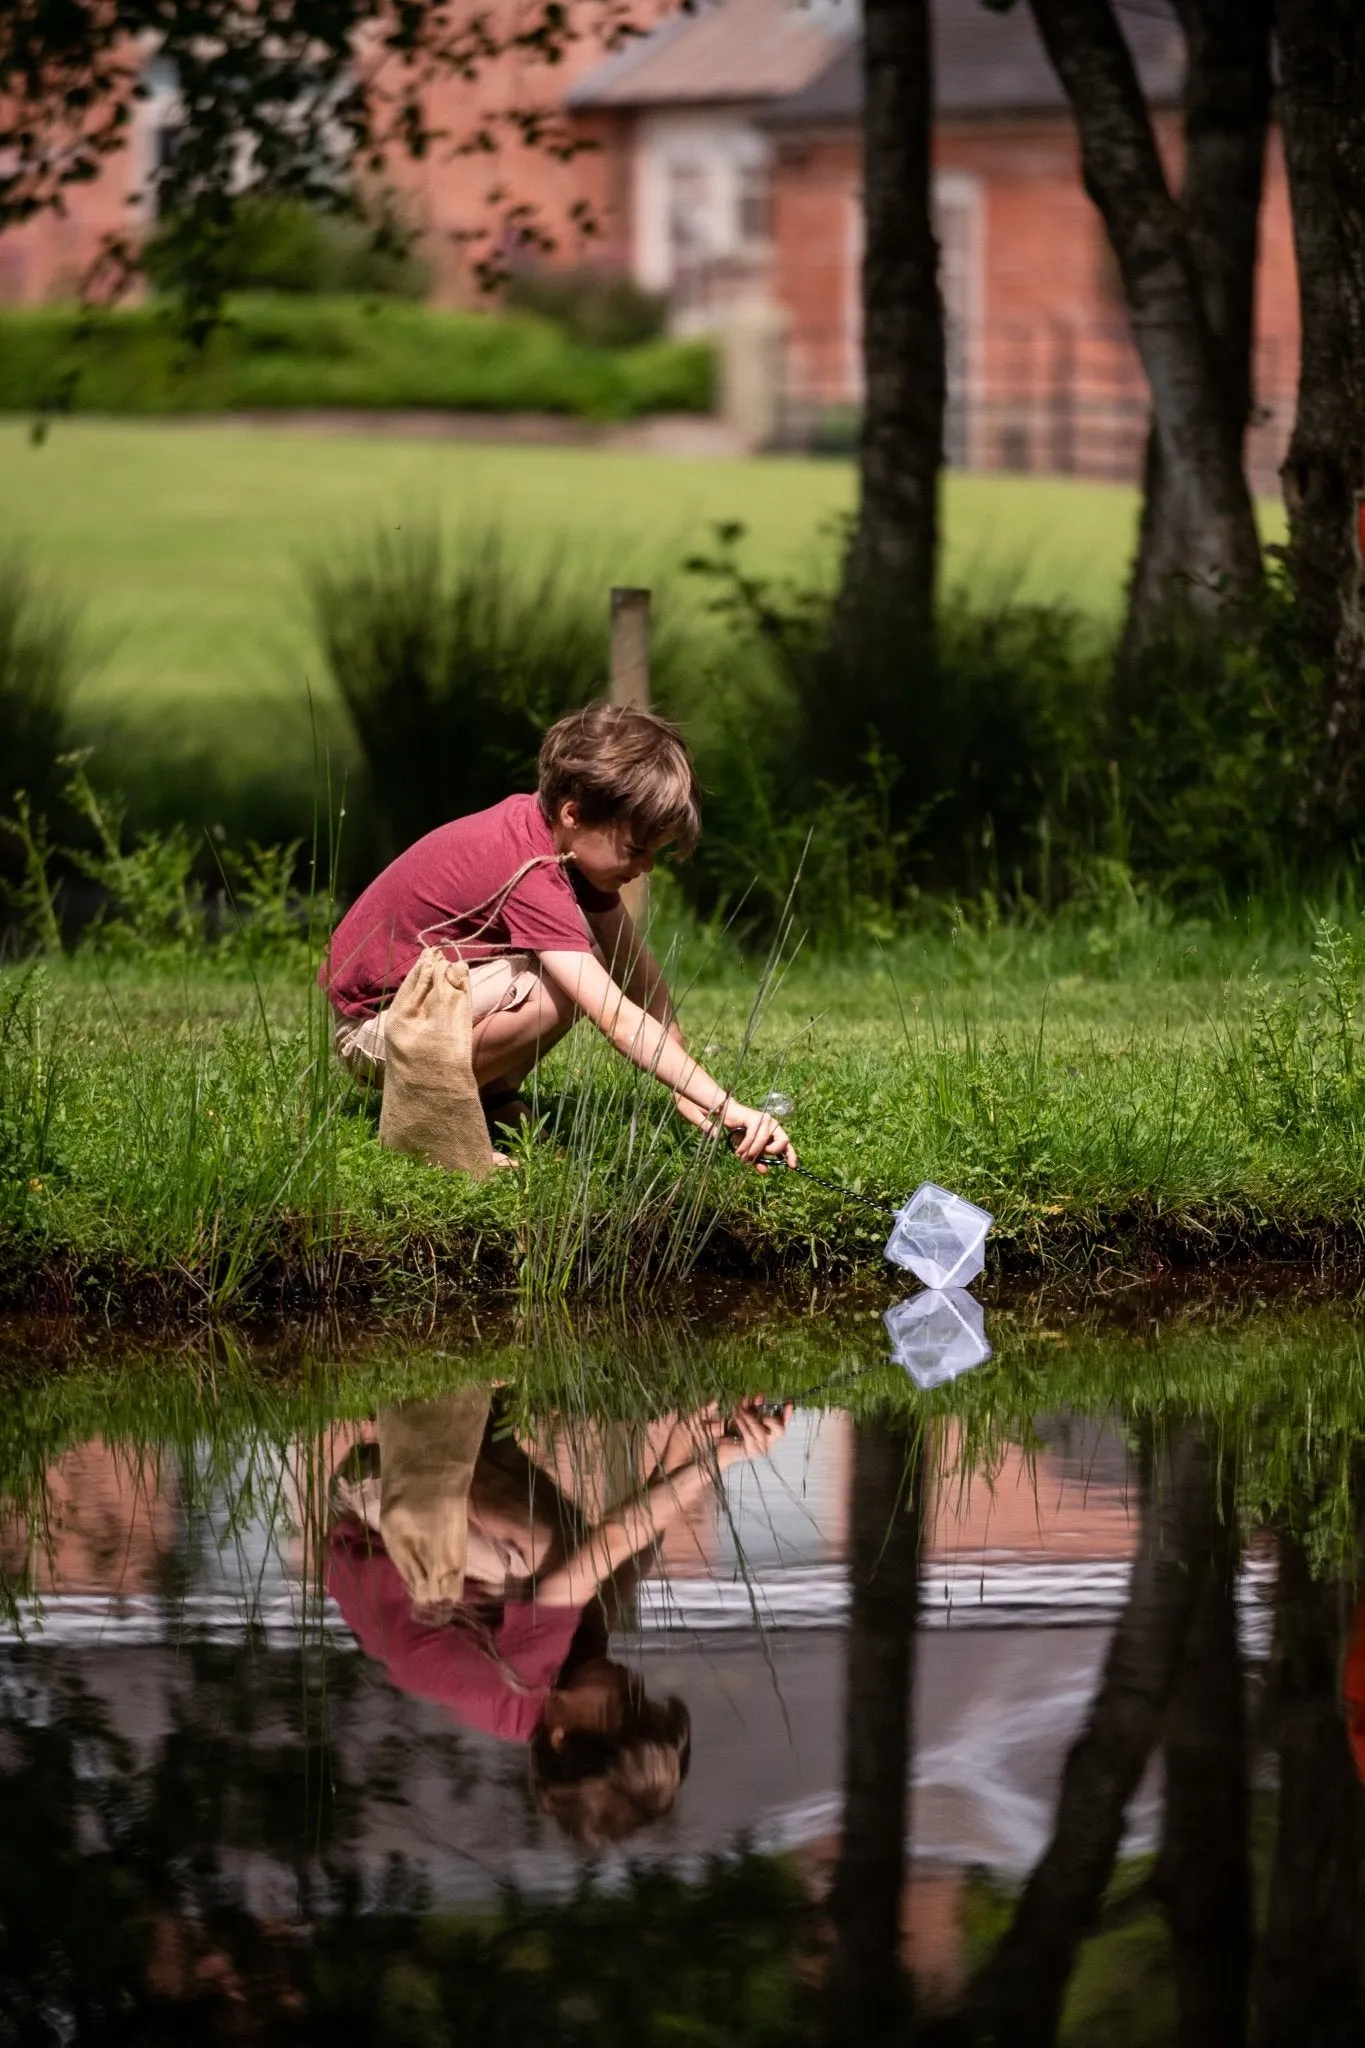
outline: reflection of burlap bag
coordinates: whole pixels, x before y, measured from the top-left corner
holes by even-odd
[[[448,961],[438,948],[426,947],[401,984],[385,1017],[385,1069],[379,1135],[382,1144],[444,1167],[484,1178],[495,1162],[472,1066],[473,1008],[466,963]]]
[[[488,1390],[474,1386],[432,1402],[410,1402],[378,1411],[380,1458],[380,1533],[386,1552],[403,1579],[416,1606],[429,1606],[462,1600],[468,1540],[468,1510],[470,1486],[489,1411]]]

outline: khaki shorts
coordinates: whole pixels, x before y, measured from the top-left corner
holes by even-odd
[[[489,1016],[523,1007],[540,988],[541,974],[537,956],[527,953],[512,953],[470,965],[469,974],[475,1024]],[[382,1084],[385,1053],[385,1012],[362,1020],[337,1017],[334,1032],[334,1049],[342,1065],[356,1080]]]

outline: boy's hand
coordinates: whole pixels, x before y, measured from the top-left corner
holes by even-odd
[[[756,1166],[760,1172],[766,1172],[765,1158],[782,1159],[789,1168],[795,1168],[798,1162],[795,1149],[784,1129],[770,1113],[747,1107],[731,1100],[719,1114],[718,1120],[725,1128],[737,1157]]]
[[[743,1402],[727,1419],[724,1434],[716,1449],[716,1462],[721,1471],[736,1463],[769,1455],[784,1433],[793,1412],[792,1403],[784,1403],[776,1413],[769,1411],[760,1397],[754,1397]]]

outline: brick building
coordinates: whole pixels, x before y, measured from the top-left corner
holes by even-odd
[[[667,295],[674,329],[695,332],[732,326],[758,309],[768,321],[778,437],[797,446],[847,428],[860,397],[861,81],[854,0],[705,0],[685,14],[667,0],[646,0],[636,18],[662,20],[610,55],[586,32],[553,70],[513,50],[474,83],[450,81],[434,90],[431,118],[455,143],[504,109],[553,103],[590,147],[569,162],[514,144],[496,161],[451,147],[393,165],[393,182],[424,244],[438,301],[471,297],[466,237],[494,215],[493,188],[531,205],[561,236],[555,262],[591,261],[631,271],[641,284]],[[934,0],[936,83],[935,191],[949,347],[949,458],[960,465],[1110,477],[1135,476],[1147,423],[1146,391],[1101,222],[1081,186],[1076,137],[1068,109],[1025,5],[1000,16],[974,0]],[[145,220],[145,174],[174,133],[173,81],[153,77],[154,95],[139,108],[131,143],[91,186],[70,195],[67,211],[0,237],[0,300],[32,301],[69,294],[105,234]],[[1258,279],[1257,418],[1249,442],[1254,481],[1270,491],[1291,423],[1298,356],[1297,301],[1287,187],[1278,136],[1271,136]],[[1169,0],[1116,0],[1174,178],[1179,176],[1182,40]],[[599,232],[589,242],[562,232],[577,200],[587,204]]]
[[[570,89],[569,105],[596,123],[615,159],[625,208],[615,223],[615,250],[643,283],[668,292],[678,326],[714,326],[739,303],[767,302],[781,317],[785,435],[799,441],[860,398],[859,272],[862,254],[860,53],[849,7],[778,0],[720,0],[633,43]],[[965,466],[1110,476],[1136,475],[1147,418],[1146,391],[1101,220],[1082,188],[1074,124],[1027,7],[996,15],[976,0],[935,0],[935,197],[948,331],[950,459]],[[1251,436],[1251,464],[1259,486],[1270,489],[1292,418],[1298,351],[1297,301],[1287,188],[1278,135],[1269,149],[1258,284],[1257,397],[1261,414]],[[1119,0],[1119,9],[1173,178],[1179,175],[1182,36],[1166,0]]]

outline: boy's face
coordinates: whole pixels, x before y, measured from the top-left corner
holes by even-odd
[[[593,886],[611,894],[652,869],[662,841],[650,846],[638,843],[628,822],[582,823],[575,801],[563,803],[555,829],[556,850],[573,855],[576,866]]]

